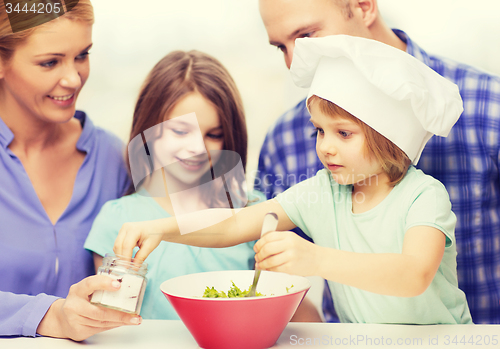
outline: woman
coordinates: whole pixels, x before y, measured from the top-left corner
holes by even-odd
[[[129,184],[121,153],[122,145],[117,138],[94,126],[84,112],[75,111],[75,102],[89,75],[89,50],[92,45],[93,8],[89,0],[80,0],[77,6],[57,19],[21,32],[12,33],[11,24],[22,22],[22,13],[11,12],[8,19],[4,3],[0,4],[0,172],[3,176],[0,191],[0,239],[5,259],[0,266],[0,335],[16,335],[35,336],[36,334],[82,340],[98,332],[125,324],[140,323],[140,317],[92,306],[87,297],[97,289],[117,290],[119,284],[115,286],[109,277],[94,276],[92,255],[83,249],[83,244],[95,217],[104,203],[122,195]]]

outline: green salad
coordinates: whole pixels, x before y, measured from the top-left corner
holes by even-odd
[[[211,287],[211,288],[207,286],[204,292],[203,297],[208,298],[232,298],[243,297],[250,291],[251,287],[251,286],[247,289],[249,290],[244,290],[242,291],[239,287],[238,288],[232,280],[232,286],[227,293],[227,294],[223,291],[218,291],[213,287]],[[256,296],[265,296],[265,295],[259,292],[256,292]]]
[[[238,287],[231,280],[232,286],[227,293],[227,294],[223,291],[218,291],[213,287],[209,287],[207,286],[202,297],[207,298],[232,298],[243,297],[251,290],[251,284],[247,290],[242,290]],[[290,287],[286,287],[287,293],[295,286],[291,285]],[[259,292],[256,292],[256,296],[266,296]]]

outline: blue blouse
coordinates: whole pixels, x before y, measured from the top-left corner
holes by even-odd
[[[129,185],[129,180],[123,158],[123,144],[117,137],[106,131],[94,126],[85,113],[77,111],[75,117],[81,122],[83,130],[76,146],[78,150],[85,152],[86,156],[78,172],[69,204],[54,226],[51,222],[44,209],[21,162],[8,147],[15,136],[0,117],[0,245],[2,249],[2,261],[0,265],[0,335],[12,335],[35,336],[38,325],[53,301],[60,297],[66,297],[70,286],[95,273],[92,254],[82,247],[96,216],[105,202],[120,197]]]

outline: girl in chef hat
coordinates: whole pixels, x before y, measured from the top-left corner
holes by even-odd
[[[213,57],[198,51],[174,51],[162,58],[149,73],[141,89],[135,108],[127,156],[129,168],[133,182],[127,196],[106,203],[95,220],[84,247],[93,252],[96,269],[101,265],[103,256],[113,251],[113,245],[119,230],[124,222],[157,219],[215,207],[233,208],[247,206],[265,198],[257,191],[247,193],[244,185],[247,148],[247,136],[243,104],[238,90],[228,71]],[[253,269],[254,261],[253,241],[226,249],[205,249],[177,244],[163,244],[148,257],[148,280],[140,315],[146,319],[179,319],[175,311],[159,290],[161,282],[177,276],[199,272],[232,269]]]
[[[338,315],[342,322],[428,324],[472,323],[465,295],[458,287],[456,269],[456,250],[454,232],[456,221],[446,189],[440,182],[416,169],[412,164],[416,164],[426,143],[433,135],[446,136],[462,112],[462,103],[457,87],[405,52],[376,41],[361,38],[338,35],[329,37],[297,39],[290,73],[297,85],[310,88],[307,104],[317,133],[317,153],[325,167],[313,177],[292,187],[272,200],[241,210],[233,218],[199,231],[205,234],[180,234],[174,219],[125,224],[115,243],[115,251],[130,255],[132,245],[141,247],[135,258],[142,259],[162,240],[202,246],[221,247],[258,238],[264,215],[271,210],[279,216],[278,231],[267,234],[255,245],[257,268],[306,276],[318,275],[328,280]],[[315,241],[310,243],[289,231],[295,227],[300,228]]]

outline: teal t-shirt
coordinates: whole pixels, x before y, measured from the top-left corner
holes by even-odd
[[[401,297],[382,295],[341,284],[328,281],[337,313],[341,322],[366,323],[433,324],[472,323],[465,295],[458,287],[456,268],[456,250],[454,232],[456,221],[446,189],[440,182],[411,166],[403,180],[397,184],[385,199],[371,210],[358,214],[352,213],[352,185],[340,185],[333,180],[326,169],[320,170],[315,176],[290,188],[276,197],[290,219],[319,245],[342,250],[361,253],[401,253],[405,232],[413,226],[430,226],[438,229],[446,235],[445,252],[438,270],[431,284],[423,294],[415,297]],[[363,200],[360,196],[354,200]]]
[[[230,270],[248,270],[254,268],[254,242],[246,243],[226,248],[202,248],[173,243],[161,242],[159,246],[147,257],[146,262],[148,263],[147,284],[140,315],[145,319],[179,319],[178,315],[160,290],[161,282],[182,275],[209,271]],[[112,253],[115,240],[122,225],[127,222],[134,222],[167,218],[171,216],[152,198],[135,193],[134,194],[110,201],[105,204],[96,218],[84,245],[84,248],[103,256],[107,253]],[[255,191],[249,195],[249,203],[254,204],[265,199],[262,193]]]

